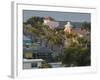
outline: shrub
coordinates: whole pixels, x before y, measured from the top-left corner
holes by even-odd
[[[86,66],[90,65],[90,49],[86,48],[82,48],[76,47],[78,48],[74,47],[69,47],[71,48],[65,48],[64,50],[64,54],[62,58],[62,63],[66,65],[67,66],[72,66],[70,65],[77,66]]]

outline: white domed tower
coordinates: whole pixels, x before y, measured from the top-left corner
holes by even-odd
[[[64,32],[69,33],[71,32],[72,26],[70,22],[66,22],[68,23],[63,27],[65,27]]]

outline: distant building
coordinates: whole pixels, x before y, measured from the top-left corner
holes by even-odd
[[[23,47],[28,48],[30,48],[32,45],[32,40],[26,36],[24,34],[23,36]]]
[[[44,62],[44,60],[42,59],[23,59],[23,69],[27,69],[38,68],[42,67],[42,62]]]
[[[76,34],[80,37],[83,37],[86,33],[86,31],[85,30],[81,30],[81,28],[74,28],[76,29],[72,29],[72,32]]]
[[[59,26],[59,22],[55,21],[53,21],[55,20],[51,17],[46,16],[48,17],[44,17],[44,25],[50,26],[49,27],[50,29],[54,29]]]
[[[48,62],[51,62],[52,60],[52,51],[46,47],[41,47],[36,50],[33,50],[33,54],[31,55],[33,55],[33,59],[42,59]]]
[[[68,23],[63,27],[65,27],[64,32],[71,33],[72,27],[72,26],[70,22],[66,22]]]
[[[26,36],[24,34],[23,37],[23,57],[26,58],[32,58],[32,40]]]
[[[33,49],[31,48],[23,48],[23,58],[26,59],[32,59],[32,57]]]
[[[43,59],[49,62],[52,60],[52,51],[46,47],[42,45],[41,45],[38,43],[33,43],[31,39],[28,37],[24,35],[23,38],[23,58],[26,59]]]
[[[83,38],[88,41],[90,41],[90,32],[85,29],[82,29],[80,25],[80,27],[74,27],[73,24],[72,26],[70,22],[67,22],[67,24],[65,26],[64,32],[67,33],[71,33],[78,36],[79,38]],[[66,38],[65,42],[65,46],[68,47],[70,41]],[[73,36],[72,40],[73,42],[78,44],[79,43],[76,37],[75,39]],[[86,44],[86,48],[88,45],[90,44]]]
[[[73,28],[73,26],[70,22],[66,22],[68,23],[63,27],[65,27],[64,32],[68,33],[72,33],[76,34],[80,37],[87,37],[85,38],[89,37],[90,32],[84,29],[81,29],[81,25],[80,27]]]

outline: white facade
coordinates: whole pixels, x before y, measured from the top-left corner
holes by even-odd
[[[65,27],[64,32],[66,32],[70,33],[72,28],[72,26],[70,22],[66,22],[68,23],[63,27]]]
[[[42,62],[45,60],[42,59],[24,59],[23,62],[23,69],[32,69],[32,64],[36,64],[38,66],[35,68],[38,68],[42,66]]]
[[[47,25],[51,28],[49,29],[53,29],[59,26],[59,22],[48,20],[50,19],[46,19],[46,21],[44,18],[44,25]]]

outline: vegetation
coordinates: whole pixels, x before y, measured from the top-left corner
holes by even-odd
[[[79,37],[77,34],[71,33],[70,34],[68,33],[65,34],[67,38],[68,39],[70,44],[67,48],[65,46],[64,50],[64,54],[62,58],[62,64],[64,64],[64,65],[69,67],[70,66],[89,66],[91,63],[91,57],[90,59],[91,54],[90,49],[91,51],[90,46],[90,40],[88,40],[88,39],[84,37]],[[88,31],[90,31],[90,24],[86,23],[83,23],[84,27],[81,27],[84,29]]]
[[[42,63],[42,67],[39,68],[51,68],[51,64],[50,66],[47,62],[43,62],[45,63]]]
[[[42,24],[43,22],[43,17],[34,17],[36,16],[30,18],[24,23],[29,24],[33,25],[31,26],[36,26],[38,24]]]
[[[88,31],[91,31],[91,24],[88,22],[84,22],[82,25],[82,29],[84,29]]]
[[[62,59],[62,63],[66,65],[67,66],[72,66],[70,65],[77,66],[89,66],[90,64],[90,49],[77,47],[71,47],[69,48],[65,48],[64,50],[64,54]]]
[[[46,44],[47,46],[45,47],[51,46],[50,50],[51,49],[53,52],[54,50],[54,54],[56,52],[54,48],[56,45],[58,49],[59,47],[59,53],[61,49],[61,52],[62,50],[63,55],[60,54],[54,58],[57,58],[54,60],[58,61],[62,61],[62,65],[63,64],[66,66],[86,66],[90,65],[91,61],[90,63],[90,41],[83,37],[81,38],[76,34],[72,33],[68,34],[70,33],[64,33],[63,29],[57,29],[59,28],[54,29],[50,29],[49,26],[44,25],[43,22],[43,17],[31,17],[33,18],[29,18],[26,23],[25,21],[23,24],[24,24],[23,26],[24,28],[23,33],[28,35],[32,35],[30,36],[40,40],[41,42],[43,41],[47,42]],[[84,22],[82,25],[82,29],[84,29],[88,31],[90,31],[91,30],[90,23],[88,23]],[[46,62],[42,64],[42,68],[50,68],[51,66],[47,63]],[[68,39],[68,40],[70,44],[70,45],[66,47],[65,45],[64,47],[64,43],[67,39]],[[27,25],[30,24],[30,26]],[[35,42],[34,39],[33,42]]]
[[[55,45],[59,46],[62,45],[63,45],[64,39],[63,33],[64,35],[63,30],[59,29],[55,29],[53,30],[49,28],[49,26],[44,25],[43,22],[43,18],[37,17],[33,17],[28,20],[27,21],[24,26],[24,30],[25,32],[23,33],[27,33],[32,35],[33,37],[36,36],[41,39],[43,40],[43,39],[47,41],[48,43],[47,42],[48,46],[50,43],[51,47]],[[30,24],[31,24],[31,27],[28,27],[25,25]]]

